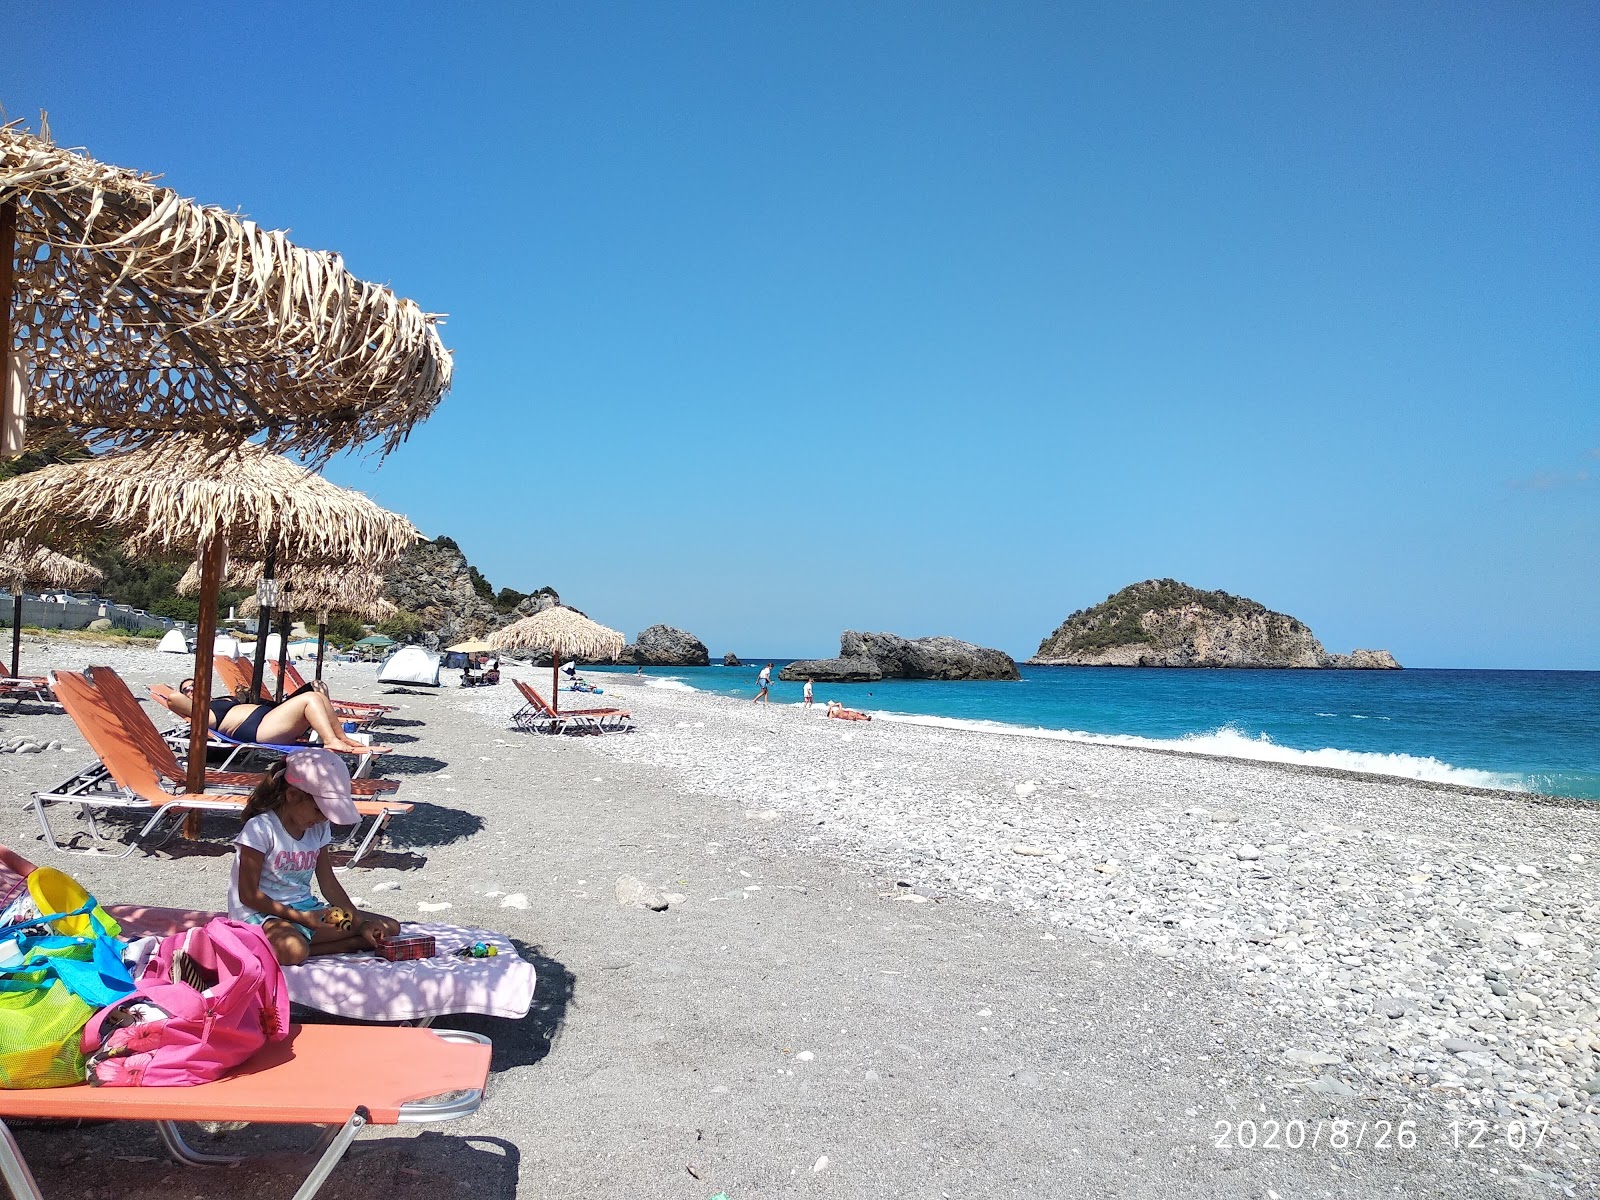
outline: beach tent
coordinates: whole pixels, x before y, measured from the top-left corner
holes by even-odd
[[[190,653],[190,648],[186,639],[179,629],[174,628],[169,630],[162,638],[157,648],[160,652],[186,655]]]
[[[213,654],[233,658],[241,657],[242,645],[238,639],[225,635],[218,635],[213,640]]]
[[[401,646],[383,661],[378,670],[378,681],[386,683],[417,684],[438,687],[440,683],[440,657],[416,645]]]

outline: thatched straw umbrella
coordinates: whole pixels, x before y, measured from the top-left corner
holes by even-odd
[[[103,572],[95,566],[55,552],[45,547],[20,540],[11,540],[0,545],[0,586],[8,586],[13,594],[12,647],[10,674],[19,675],[23,588],[44,586],[76,589],[96,586],[104,579]]]
[[[452,363],[432,316],[386,288],[354,279],[336,254],[306,250],[238,215],[183,198],[142,174],[98,162],[11,124],[0,126],[0,407],[6,411],[0,453],[20,452],[23,413],[36,424],[124,446],[179,432],[207,433],[231,442],[259,435],[271,449],[291,449],[320,460],[341,449],[379,439],[386,454],[432,411],[451,384]]]
[[[77,463],[47,467],[0,484],[0,535],[53,541],[89,530],[118,531],[134,553],[200,552],[202,581],[188,780],[191,791],[201,791],[218,591],[229,547],[242,556],[266,559],[273,550],[284,563],[384,563],[400,556],[420,535],[408,520],[250,443],[219,450],[202,438],[190,437]]]
[[[317,613],[319,620],[317,679],[322,679],[328,613],[344,613],[372,622],[387,620],[398,613],[398,607],[384,596],[385,579],[382,573],[365,568],[291,567],[278,580],[280,587],[278,611],[284,615],[280,625],[280,659],[278,671],[278,689],[281,699],[287,643],[284,633],[290,613]],[[262,564],[231,564],[224,575],[224,584],[236,587],[255,587],[263,580]],[[201,584],[198,564],[192,564],[175,588],[182,595],[197,595]],[[257,596],[247,596],[238,607],[241,617],[256,617],[263,609]]]
[[[556,605],[491,632],[486,639],[493,648],[504,650],[520,649],[552,653],[552,709],[559,710],[558,672],[561,658],[591,660],[604,657],[615,659],[627,641],[623,634],[599,624],[573,609]]]

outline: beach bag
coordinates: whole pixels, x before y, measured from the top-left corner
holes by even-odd
[[[38,1088],[64,1086],[82,1082],[86,1075],[80,1034],[96,1012],[132,991],[133,983],[122,961],[122,943],[107,933],[98,904],[70,877],[54,871],[29,898],[46,912],[0,930],[0,1088]],[[70,912],[53,912],[54,906],[81,895],[82,899]],[[86,929],[88,937],[52,932],[57,929]]]
[[[288,987],[271,945],[260,927],[218,916],[203,926],[164,937],[130,994],[94,1016],[81,1033],[89,1083],[100,1086],[190,1086],[214,1081],[249,1059],[268,1042],[287,1037],[289,1022]]]

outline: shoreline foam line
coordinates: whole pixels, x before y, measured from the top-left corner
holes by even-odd
[[[1482,789],[1521,792],[1532,792],[1522,775],[1459,767],[1432,757],[1393,753],[1345,750],[1331,747],[1307,750],[1279,745],[1263,734],[1253,738],[1230,726],[1177,738],[1157,738],[1022,726],[992,721],[879,711],[874,715],[891,722],[1040,739],[1104,745],[1321,768]]]

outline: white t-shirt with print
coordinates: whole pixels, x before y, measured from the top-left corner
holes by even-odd
[[[258,886],[265,895],[289,906],[303,910],[322,907],[314,898],[312,886],[319,853],[333,838],[327,821],[318,821],[297,840],[290,836],[275,812],[258,814],[246,823],[234,843],[261,852],[264,858]],[[246,920],[254,910],[242,904],[239,893],[239,854],[235,853],[229,891],[229,916],[235,919]]]
[[[763,686],[769,685],[770,679],[770,668],[763,667],[758,675],[758,681]]]

